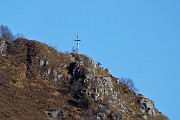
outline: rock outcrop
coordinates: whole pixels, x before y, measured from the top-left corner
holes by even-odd
[[[54,120],[105,120],[168,120],[168,118],[162,114],[154,107],[154,103],[149,99],[133,91],[125,84],[121,83],[119,79],[112,76],[109,69],[100,68],[100,63],[96,62],[95,60],[84,55],[72,53],[73,54],[66,54],[59,52],[53,48],[39,42],[25,39],[18,39],[14,41],[7,41],[3,39],[0,39],[0,75],[0,119],[5,120],[16,119],[20,120],[21,119],[31,120],[33,119]]]

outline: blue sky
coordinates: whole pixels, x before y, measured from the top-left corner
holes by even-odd
[[[22,33],[26,38],[41,41],[53,46],[62,51],[70,51],[75,44],[74,39],[76,39],[76,35],[79,35],[81,40],[80,47],[80,53],[87,55],[102,63],[103,67],[107,67],[111,69],[112,73],[115,77],[120,77],[131,78],[139,89],[141,91],[138,91],[154,101],[157,109],[173,120],[180,120],[179,112],[180,90],[179,83],[180,85],[180,12],[180,1],[176,0],[106,0],[93,0],[89,1],[81,0],[30,0],[31,1],[23,0],[0,0],[0,24],[6,25],[10,27],[13,33]]]

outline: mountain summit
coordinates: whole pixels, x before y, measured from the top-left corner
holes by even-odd
[[[142,95],[136,93],[119,79],[112,76],[109,70],[103,68],[93,59],[83,55],[75,53],[67,54],[59,52],[55,49],[45,44],[36,41],[19,38],[18,40],[10,41],[4,39],[0,39],[0,112],[0,119],[3,120],[167,120],[169,119],[165,116],[154,107],[154,102]]]

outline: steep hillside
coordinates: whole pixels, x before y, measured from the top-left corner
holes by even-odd
[[[13,41],[8,41],[0,38],[0,112],[0,119],[3,120],[86,120],[151,120],[168,120],[168,118],[160,113],[154,106],[154,104],[151,100],[140,94],[137,94],[124,84],[110,74],[108,70],[101,67],[92,58],[79,54],[64,54],[45,44],[36,41],[24,39],[20,39]]]

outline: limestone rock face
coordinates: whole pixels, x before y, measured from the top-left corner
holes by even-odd
[[[97,116],[97,120],[105,120],[106,117],[104,116],[106,116],[105,113],[98,113]]]
[[[0,51],[2,56],[5,56],[6,54],[7,49],[7,45],[5,40],[3,40],[2,42],[1,40]]]
[[[157,115],[156,114],[155,108],[154,107],[154,103],[150,100],[145,97],[141,99],[140,102],[141,110],[143,113],[146,112],[150,115],[153,116]]]
[[[125,84],[121,83],[120,79],[113,77],[110,73],[110,69],[105,69],[100,66],[101,64],[93,59],[81,54],[72,53],[68,54],[62,53],[47,45],[36,41],[24,39],[18,39],[14,41],[7,41],[0,38],[0,95],[0,119],[5,120],[33,120],[102,120],[168,120],[168,118],[161,113],[154,107],[154,103],[149,99],[141,95],[136,93]]]
[[[47,113],[52,120],[64,119],[65,117],[65,115],[63,111],[59,110],[58,110],[52,109],[54,110],[48,110]]]

